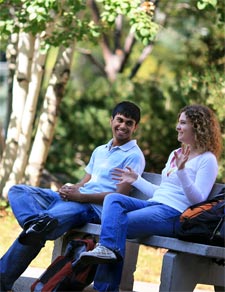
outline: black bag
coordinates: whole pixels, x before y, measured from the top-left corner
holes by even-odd
[[[225,226],[224,220],[225,214],[225,193],[221,193],[212,199],[207,200],[197,204],[191,206],[184,211],[181,215],[179,219],[179,226],[177,230],[177,237],[182,240],[213,245],[224,246],[225,240],[224,230]]]
[[[66,248],[65,255],[57,257],[40,277],[32,284],[31,289],[32,292],[51,292],[78,291],[82,291],[86,286],[90,285],[93,281],[97,267],[97,265],[84,264],[79,261],[79,257],[82,252],[86,251],[91,250],[95,247],[96,241],[93,239],[86,238],[88,239],[76,239],[70,240]]]

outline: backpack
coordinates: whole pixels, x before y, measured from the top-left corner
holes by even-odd
[[[81,252],[82,252],[94,249],[96,242],[94,239],[87,238],[89,239],[74,239],[69,241],[66,248],[64,255],[57,257],[50,265],[46,270],[31,286],[31,292],[47,292],[82,291],[85,287],[90,285],[93,281],[97,267],[97,265],[85,264],[80,262],[79,259]]]
[[[225,224],[224,220],[225,214],[225,192],[224,192],[211,199],[209,199],[191,206],[184,211],[180,216],[179,221],[179,226],[177,230],[177,237],[182,240],[213,245],[224,246],[225,242],[225,233],[224,235]]]

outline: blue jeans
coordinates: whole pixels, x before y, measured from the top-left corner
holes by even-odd
[[[100,243],[105,246],[120,253],[120,254],[124,259],[126,238],[134,238],[152,235],[158,235],[171,237],[175,237],[175,232],[177,220],[181,213],[178,211],[166,205],[152,201],[147,201],[141,200],[115,193],[107,196],[104,201],[102,215],[102,229],[100,239]],[[108,270],[108,272],[104,278],[104,282],[111,282],[112,291],[119,291],[115,288],[118,287],[118,281],[120,281],[122,270],[119,262],[117,273],[114,278],[114,283],[111,274],[116,271],[116,268],[112,266],[112,271]],[[101,288],[100,283],[95,283],[94,287],[99,291],[105,291],[100,289]]]
[[[48,215],[57,219],[58,219],[58,227],[46,236],[46,240],[53,240],[57,238],[73,227],[76,226],[82,225],[88,222],[100,221],[90,204],[83,204],[75,202],[67,201],[63,201],[58,193],[51,190],[35,187],[24,185],[16,185],[11,188],[8,194],[8,199],[14,214],[19,224],[23,228],[25,222],[36,218],[44,215]]]
[[[83,204],[75,202],[66,202],[62,200],[59,194],[49,189],[45,189],[23,185],[16,185],[10,189],[8,196],[13,212],[21,227],[23,228],[25,222],[40,217],[38,216],[48,215],[58,219],[58,226],[53,231],[46,235],[45,240],[54,240],[62,235],[71,228],[82,225],[88,222],[93,222],[100,223],[100,220],[90,204]],[[15,241],[5,254],[0,260],[0,276],[1,286],[0,291],[11,290],[14,282],[25,270],[33,259],[36,257],[43,246],[43,244],[38,244],[30,246],[26,245],[22,245],[17,238]]]

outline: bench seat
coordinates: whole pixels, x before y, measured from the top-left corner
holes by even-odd
[[[225,291],[225,270],[224,266],[225,258],[225,247],[214,246],[210,245],[184,241],[179,239],[154,235],[149,237],[132,239],[127,240],[126,249],[126,255],[124,265],[123,274],[120,287],[121,291],[133,291],[133,285],[134,279],[133,274],[135,271],[139,248],[140,244],[156,248],[162,248],[167,250],[163,257],[161,276],[160,292],[170,292],[193,291],[197,284],[205,284],[214,286],[215,291]],[[89,223],[81,227],[74,229],[55,241],[52,259],[54,260],[57,256],[62,254],[69,239],[73,237],[78,237],[84,234],[91,234],[97,237],[100,235],[101,225]],[[160,174],[144,173],[143,177],[155,184],[159,184],[161,180]],[[225,185],[223,184],[215,184],[210,194],[210,198],[211,198],[218,194]],[[137,190],[133,190],[132,196],[142,199],[147,199],[147,197]],[[155,264],[150,262],[149,265],[150,266]]]

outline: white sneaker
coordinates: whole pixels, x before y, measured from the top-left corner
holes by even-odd
[[[117,262],[118,260],[118,259],[115,253],[109,249],[104,246],[97,244],[95,248],[93,250],[85,252],[82,252],[79,259],[81,262],[91,264],[110,263]]]

